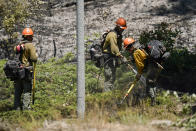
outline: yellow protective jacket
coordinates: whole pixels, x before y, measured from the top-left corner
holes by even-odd
[[[37,57],[38,59],[36,52],[36,50],[32,42],[21,42],[21,44],[24,44],[24,50],[20,56],[20,60],[25,67],[32,66],[33,66],[33,62],[37,62]],[[14,47],[15,52],[16,51],[16,47]]]
[[[146,58],[147,60],[147,53],[142,49],[138,49],[134,51],[133,55],[138,71],[139,74],[142,74],[145,64],[144,65]]]
[[[106,37],[103,47],[103,52],[112,54],[116,56],[119,56],[121,54],[120,51],[122,47],[122,37],[117,37],[117,34],[114,32],[109,32],[107,36]]]

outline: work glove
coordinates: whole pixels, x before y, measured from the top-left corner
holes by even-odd
[[[135,78],[138,82],[140,80],[141,74],[137,73]]]
[[[124,57],[121,58],[122,64],[126,64],[126,66],[129,62],[126,57],[122,56]]]
[[[159,69],[163,70],[164,69],[162,65],[157,62],[157,65]]]
[[[167,60],[170,56],[170,52],[165,52],[163,56],[162,57],[163,61]]]

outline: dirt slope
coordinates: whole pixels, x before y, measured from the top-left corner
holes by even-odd
[[[102,33],[104,31],[109,28],[113,28],[115,21],[118,17],[124,17],[127,21],[128,28],[125,32],[125,36],[131,36],[138,39],[140,33],[144,30],[152,29],[154,25],[159,24],[162,22],[166,22],[170,23],[173,29],[178,28],[183,32],[182,36],[176,44],[186,46],[191,52],[196,52],[195,48],[196,34],[196,0],[120,0],[85,0],[85,38],[92,39],[96,38],[96,34]],[[53,48],[54,41],[57,46],[57,56],[61,57],[65,54],[70,51],[75,53],[76,45],[76,4],[75,0],[50,0],[49,4],[47,0],[44,0],[45,3],[42,7],[39,13],[43,16],[39,18],[35,17],[34,19],[28,21],[26,24],[32,26],[35,31],[35,41],[38,52],[39,58],[41,60],[46,60],[54,55],[54,46]],[[22,29],[18,29],[19,33]]]

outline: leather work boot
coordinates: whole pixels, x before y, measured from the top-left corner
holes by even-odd
[[[156,101],[154,97],[152,98],[151,99],[151,106],[154,106],[156,103]]]

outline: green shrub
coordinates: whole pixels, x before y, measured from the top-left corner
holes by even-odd
[[[166,61],[164,65],[165,65],[165,68],[169,71],[171,72],[169,73],[183,73],[188,70],[193,70],[195,67],[196,63],[195,58],[196,60],[196,55],[188,52],[189,51],[185,48],[181,49],[175,49],[171,51],[171,55],[167,61]]]
[[[185,119],[178,121],[180,122],[175,123],[175,126],[181,127],[185,127],[190,129],[191,131],[191,129],[194,130],[195,130],[196,120],[196,114],[194,114],[194,115]]]
[[[121,65],[120,68],[117,69],[116,76],[116,80],[115,85],[116,89],[122,90],[126,88],[127,90],[129,85],[129,84],[134,81],[135,74],[134,74],[132,70],[128,69],[127,65]]]
[[[36,125],[40,127],[44,120],[55,120],[63,118],[76,118],[77,98],[77,82],[76,65],[69,63],[65,63],[68,57],[66,56],[58,60],[54,59],[44,63],[38,62],[36,70],[36,83],[35,104],[31,106],[34,109],[27,111],[16,111],[12,110],[13,104],[14,93],[13,82],[6,79],[4,73],[1,73],[0,86],[1,86],[0,91],[0,117],[4,123],[6,121],[16,124],[25,129],[30,128],[33,130]],[[172,97],[169,96],[165,97],[163,93],[161,97],[161,95],[157,98],[160,104],[155,107],[150,107],[146,100],[138,109],[134,107],[127,107],[126,101],[119,106],[120,102],[124,96],[127,90],[126,85],[134,80],[134,76],[133,72],[127,69],[125,65],[120,66],[117,71],[116,86],[116,90],[111,91],[102,93],[104,77],[103,76],[103,71],[96,67],[95,67],[93,63],[87,61],[85,70],[86,86],[86,115],[92,111],[97,112],[92,115],[99,115],[99,113],[104,115],[97,116],[101,119],[105,118],[109,122],[118,121],[124,123],[132,122],[145,123],[146,120],[154,118],[154,117],[162,119],[166,118],[169,119],[176,119],[177,116],[175,115],[174,111],[176,104]],[[0,64],[0,71],[3,72],[3,66],[6,61],[1,59]],[[99,76],[99,81],[96,80]]]
[[[180,47],[174,47],[174,45],[177,39],[180,38],[181,32],[180,30],[172,29],[168,23],[162,23],[158,25],[152,30],[149,30],[145,31],[140,35],[139,42],[144,45],[150,41],[151,40],[159,40],[163,42],[167,49],[171,54],[170,56],[163,64],[164,69],[161,74],[160,80],[159,82],[165,86],[164,88],[172,90],[184,91],[191,92],[195,92],[196,90],[193,88],[194,86],[196,68],[195,67],[196,63],[195,58],[196,60],[196,54],[190,53],[186,48]],[[194,78],[190,80],[191,76],[192,77]],[[188,83],[186,82],[189,81]]]
[[[147,31],[143,31],[140,36],[139,41],[141,44],[145,45],[151,40],[159,40],[163,42],[167,49],[168,50],[172,50],[175,42],[175,39],[180,35],[181,31],[177,30],[173,30],[171,29],[169,24],[164,22],[161,22],[163,23],[157,25],[156,27],[155,25],[155,29]]]

